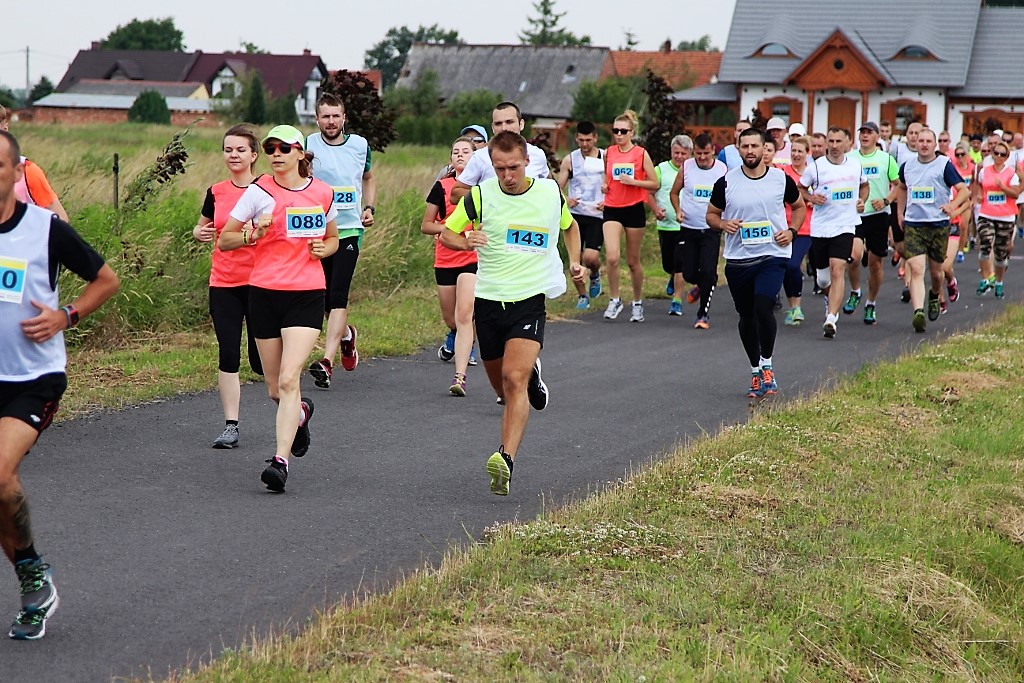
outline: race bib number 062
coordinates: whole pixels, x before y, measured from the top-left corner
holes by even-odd
[[[322,207],[286,207],[287,237],[292,238],[312,238],[323,237],[326,233],[326,218]]]
[[[545,228],[530,226],[510,225],[506,231],[505,252],[532,253],[537,254],[546,252],[550,241],[549,231]]]
[[[612,165],[612,176],[613,180],[621,180],[624,178],[634,178],[634,166],[630,163],[616,163]]]

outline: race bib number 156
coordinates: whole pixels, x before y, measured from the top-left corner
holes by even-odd
[[[772,227],[770,221],[751,221],[749,222],[744,222],[740,229],[740,235],[743,245],[748,246],[772,243]]]

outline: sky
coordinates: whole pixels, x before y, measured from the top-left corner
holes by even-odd
[[[31,2],[8,2],[0,13],[7,38],[0,45],[0,86],[23,89],[26,81],[26,47],[30,83],[34,85],[44,75],[57,84],[78,50],[89,49],[92,41],[102,39],[114,29],[135,19],[161,19],[171,15],[182,34],[187,51],[223,52],[237,50],[243,42],[251,42],[268,51],[281,54],[299,54],[307,48],[320,56],[329,69],[362,68],[365,51],[382,40],[390,28],[438,25],[445,29],[456,29],[468,44],[519,44],[518,34],[526,28],[528,16],[537,16],[531,0],[506,0],[501,5],[488,3],[449,5],[413,0],[374,0],[368,3],[311,3],[299,9],[286,2],[263,0],[230,3],[201,0],[106,2],[91,3],[86,11],[78,0],[49,0],[38,8]],[[578,35],[589,35],[594,45],[616,48],[625,44],[625,30],[631,31],[639,42],[637,50],[657,50],[667,38],[675,45],[682,40],[695,40],[708,33],[716,47],[723,50],[736,0],[685,0],[633,3],[622,0],[555,0],[555,11],[565,13],[560,25]],[[304,8],[330,8],[321,18]],[[653,7],[648,11],[633,9],[642,4]],[[351,12],[351,26],[345,12]],[[493,15],[503,12],[499,21]]]

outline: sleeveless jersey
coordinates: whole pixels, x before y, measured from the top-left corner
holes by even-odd
[[[656,221],[657,229],[661,231],[679,231],[680,225],[675,219],[675,213],[670,200],[670,190],[679,172],[679,168],[674,165],[670,159],[656,165],[656,173],[660,183],[655,195],[656,204],[666,212],[666,217]]]
[[[986,166],[979,171],[979,180],[981,201],[979,208],[979,215],[990,219],[1002,221],[1012,220],[1017,215],[1017,206],[1014,200],[996,185],[995,181],[997,177],[1006,185],[1010,186],[1016,174],[1015,169],[1007,163],[1001,172],[997,174],[992,166]]]
[[[54,309],[60,308],[58,291],[50,285],[49,245],[51,224],[54,214],[40,207],[28,205],[24,217],[10,232],[0,234],[0,337],[3,341],[3,351],[0,355],[0,381],[29,381],[45,374],[65,371],[66,357],[63,333],[59,332],[46,342],[37,343],[28,339],[21,329],[21,321],[37,316],[40,312],[30,301],[35,300]]]
[[[435,254],[434,267],[439,268],[459,268],[478,262],[478,257],[474,250],[463,251],[450,249],[443,244],[437,236],[435,236]],[[446,177],[438,181],[444,191],[444,199],[446,203],[450,203],[451,192],[456,182],[456,177]],[[446,218],[436,222],[444,224]]]
[[[743,226],[734,234],[725,233],[724,256],[726,260],[742,260],[767,257],[777,257],[790,258],[792,252],[791,245],[779,246],[774,240],[774,234],[788,229],[785,210],[786,173],[777,168],[768,168],[765,176],[755,180],[747,177],[741,167],[726,173],[725,206],[722,215],[723,220],[741,219]]]
[[[787,141],[781,149],[777,149],[773,159],[773,163],[781,167],[792,163],[791,156],[791,146],[788,141]]]
[[[487,244],[477,250],[479,258],[476,297],[493,301],[516,302],[542,293],[548,298],[555,298],[566,291],[566,280],[557,247],[562,213],[562,196],[557,183],[551,179],[535,179],[525,194],[509,195],[502,191],[497,177],[484,181],[472,189],[471,194],[478,218],[475,222],[477,230],[482,230],[488,239]]]
[[[632,177],[637,180],[647,180],[644,168],[644,148],[636,145],[624,153],[619,150],[617,145],[613,145],[606,150],[606,181],[609,188],[605,198],[605,205],[614,208],[621,208],[644,202],[647,196],[647,190],[639,187],[622,185],[617,178],[624,177]]]
[[[826,199],[825,203],[817,206],[811,224],[811,235],[815,237],[830,238],[845,233],[853,233],[861,221],[857,208],[861,182],[865,178],[861,163],[846,155],[840,164],[832,163],[826,156],[809,162],[801,178],[800,184],[814,194],[823,195]]]
[[[813,205],[805,202],[805,217],[803,223],[798,229],[798,236],[810,236],[810,228],[813,212]],[[782,167],[782,170],[792,179],[795,184],[799,185],[802,173],[797,171],[794,166],[791,164]],[[785,204],[787,225],[791,223],[792,208],[789,204]]]
[[[314,178],[304,189],[293,190],[280,186],[272,176],[260,175],[247,191],[264,191],[274,200],[272,225],[266,234],[257,241],[255,261],[250,277],[250,285],[272,290],[294,291],[322,290],[326,288],[323,268],[319,260],[310,257],[306,239],[299,234],[303,229],[318,230],[327,224],[335,193],[330,186]],[[238,220],[250,220],[258,216],[241,217],[234,215]]]
[[[323,140],[321,132],[308,136],[306,143],[306,149],[314,154],[312,166],[314,178],[328,184],[334,191],[334,205],[338,212],[336,220],[340,239],[362,235],[364,228],[361,222],[362,211],[363,174],[369,170],[370,149],[366,139],[356,134],[345,135],[343,144],[329,144]]]
[[[570,153],[570,163],[571,173],[567,186],[569,197],[579,200],[578,204],[570,210],[577,215],[599,218],[603,217],[603,211],[597,208],[597,204],[604,200],[601,188],[605,172],[603,151],[598,149],[598,157],[584,157],[578,148]]]
[[[881,213],[890,214],[889,205],[877,211],[873,207],[872,202],[877,199],[885,199],[889,194],[891,182],[898,180],[898,165],[893,157],[876,147],[872,154],[866,155],[859,151],[852,152],[847,156],[858,161],[861,165],[863,174],[869,185],[869,195],[862,215],[866,216]]]
[[[680,207],[684,214],[682,227],[691,229],[704,230],[708,229],[706,218],[707,208],[715,182],[729,171],[725,164],[716,159],[711,169],[703,169],[698,166],[695,159],[687,159],[682,167],[683,177],[683,187],[679,197]]]
[[[944,176],[946,165],[952,163],[946,157],[938,156],[927,164],[922,164],[916,155],[907,160],[903,167],[903,181],[907,188],[907,201],[905,211],[905,221],[915,223],[946,223],[950,218],[940,208],[949,202],[951,197],[950,187],[946,184]]]
[[[213,287],[235,287],[248,285],[251,271],[255,262],[255,248],[243,247],[226,252],[214,247],[211,257],[211,269],[209,285]],[[215,244],[216,244],[233,208],[247,188],[236,186],[232,181],[228,180],[213,185],[209,188],[214,198],[214,211],[213,222],[216,232]]]

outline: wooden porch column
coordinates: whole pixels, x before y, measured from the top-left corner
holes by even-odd
[[[809,90],[807,94],[807,117],[806,126],[808,137],[814,132],[814,112],[816,95],[814,90]]]
[[[862,92],[862,100],[861,104],[862,110],[862,116],[860,122],[863,122],[869,120],[868,113],[869,95],[867,89]],[[853,131],[852,133],[855,137],[857,135],[857,131]]]

